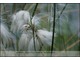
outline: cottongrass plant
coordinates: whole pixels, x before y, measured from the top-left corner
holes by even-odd
[[[46,31],[48,30],[38,29],[33,27],[36,27],[38,25],[39,21],[38,22],[34,21],[38,19],[39,18],[38,17],[32,18],[32,20],[30,20],[30,15],[28,11],[21,10],[23,11],[20,11],[14,14],[13,17],[11,27],[11,31],[15,34],[17,33],[15,32],[22,31],[21,35],[19,39],[18,45],[19,49],[19,51],[35,51],[35,50],[36,47],[36,51],[39,51],[42,45],[45,46],[51,46],[52,38],[52,32]],[[35,36],[35,48],[34,47],[33,33],[33,29],[31,28],[34,28],[34,34],[35,34],[34,38]],[[37,19],[36,19],[34,18],[38,18]],[[30,21],[31,21],[31,22],[30,23]],[[32,24],[31,25],[31,23],[32,23]]]
[[[1,29],[1,41],[0,45],[2,46],[0,46],[2,49],[1,48],[2,54],[1,52],[2,56],[16,56],[19,54],[17,52],[21,51],[24,52],[22,51],[31,52],[36,52],[39,51],[37,52],[44,51],[48,51],[45,49],[47,46],[47,50],[49,48],[50,50],[52,39],[52,32],[48,31],[44,29],[45,30],[36,28],[39,26],[40,22],[40,18],[37,16],[36,15],[32,17],[31,21],[30,19],[31,17],[29,12],[27,11],[22,10],[12,15],[12,21],[10,31],[7,25],[3,22],[0,23]],[[34,29],[34,37],[33,36],[33,27]],[[33,45],[35,44],[35,46]],[[34,42],[35,40],[35,43]],[[35,37],[35,39],[34,38]]]

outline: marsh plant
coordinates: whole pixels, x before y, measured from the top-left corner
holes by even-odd
[[[33,4],[15,4],[11,3],[13,4],[0,4],[1,6],[0,24],[1,28],[0,39],[0,56],[79,56],[80,44],[80,29],[79,22],[80,24],[79,13],[79,4],[37,4],[39,3]],[[9,6],[10,8],[7,7]]]

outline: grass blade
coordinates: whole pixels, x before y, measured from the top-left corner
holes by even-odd
[[[58,15],[58,20],[64,11],[67,5],[67,2],[61,11],[59,17]]]

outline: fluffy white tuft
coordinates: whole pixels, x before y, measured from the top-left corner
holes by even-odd
[[[38,36],[42,42],[45,46],[51,46],[52,38],[52,32],[49,32],[45,30],[38,30],[37,33]]]
[[[27,33],[23,33],[21,36],[20,40],[19,41],[19,50],[27,51],[28,46],[30,39],[31,41],[32,35],[33,34]]]
[[[34,42],[33,37],[30,41],[29,45],[28,46],[28,51],[35,51],[34,46]],[[35,40],[35,45],[36,51],[39,51],[40,47],[40,43],[36,37]]]
[[[25,24],[29,24],[30,22],[30,15],[28,11],[27,11],[21,10],[23,11],[20,11],[13,15],[12,18],[11,31],[14,33],[18,32],[23,25]]]
[[[32,24],[36,25],[34,26],[39,26],[40,22],[40,18],[36,16],[35,15],[32,19]]]
[[[1,38],[3,42],[4,46],[5,47],[10,48],[8,47],[13,47],[11,46],[16,44],[16,39],[12,33],[10,32],[8,28],[5,24],[2,23],[0,24],[1,28]]]

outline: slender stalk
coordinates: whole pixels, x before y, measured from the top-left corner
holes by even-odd
[[[32,14],[32,18],[33,17],[36,11],[38,4],[37,2],[34,9],[34,10]]]
[[[34,2],[28,9],[29,12],[35,5]]]
[[[59,31],[59,33],[60,35],[62,30],[60,25],[61,24],[59,19],[64,11],[67,5],[66,3],[65,5],[61,11],[58,17],[57,18],[59,26],[58,25]],[[61,38],[60,39],[61,41]],[[59,43],[59,45],[60,45],[60,44]]]
[[[32,31],[33,31],[34,50],[36,51],[36,46],[35,46],[35,35],[34,36],[35,26],[32,24],[32,21],[31,21]],[[34,15],[36,11],[38,5],[38,3],[36,3],[35,7],[32,14],[32,18]],[[32,19],[31,19],[32,20]]]
[[[51,12],[50,10],[51,19],[49,20],[52,20],[53,16],[53,12],[52,14],[53,10],[53,4],[51,4]],[[50,22],[50,27],[51,28],[51,27],[52,26]],[[51,30],[51,29],[50,29],[50,30]]]
[[[26,5],[26,4],[25,2],[22,8],[23,11],[24,9]]]
[[[56,12],[56,4],[54,2],[54,15],[53,20],[54,18],[53,23],[53,33],[52,40],[51,51],[51,57],[52,55],[53,51],[54,39],[55,28],[55,24]]]
[[[40,43],[41,46],[40,47],[39,51],[41,51],[43,44],[40,38],[36,35],[37,38]]]
[[[51,24],[50,20],[52,19],[52,10],[53,4],[48,4],[48,14],[49,14],[48,17],[48,26],[49,24],[48,28],[49,32],[51,29]],[[49,12],[50,12],[51,13],[49,13]]]
[[[48,30],[50,31],[50,15],[48,15]],[[47,3],[48,7],[48,14],[49,14],[50,5],[48,4]]]
[[[1,35],[0,36],[0,57],[1,55],[1,42],[2,38],[1,40]],[[2,9],[2,4],[0,4],[0,8],[1,6],[0,11],[1,13],[0,14],[1,15],[2,11],[1,11]],[[1,23],[1,16],[0,15],[0,23]],[[1,32],[0,30],[0,35],[1,33]],[[1,29],[1,25],[0,27]]]
[[[79,5],[79,34],[80,32],[80,3]],[[80,41],[79,43],[79,56],[80,54]],[[80,37],[77,39],[80,40]]]
[[[78,40],[66,48],[66,50],[68,50],[75,46],[76,45],[80,43],[80,40]],[[61,51],[65,51],[65,49],[64,49]]]
[[[59,17],[58,15],[58,20],[64,11],[67,5],[67,2],[61,11]]]

